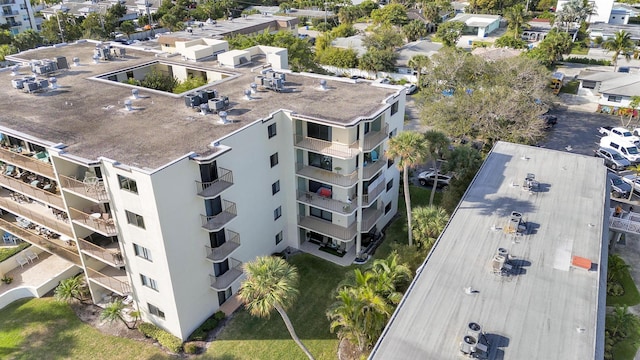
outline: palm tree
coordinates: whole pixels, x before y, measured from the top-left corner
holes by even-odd
[[[75,299],[83,303],[88,293],[88,289],[82,275],[77,276],[60,281],[59,285],[55,288],[54,292],[54,296],[56,300],[64,302],[70,302]]]
[[[520,33],[520,29],[526,26],[528,18],[525,8],[522,4],[517,4],[505,10],[504,16],[508,23],[509,29],[513,30],[515,39],[518,39]]]
[[[633,328],[634,323],[637,322],[636,317],[632,314],[628,312],[628,305],[624,305],[622,306],[617,306],[615,307],[611,316],[610,321],[612,329],[611,337],[614,338],[619,334],[623,337],[627,336],[629,330]]]
[[[627,123],[626,124],[622,123],[624,127],[628,127],[631,123],[633,119],[634,114],[640,105],[640,96],[631,96],[631,100],[629,104],[629,119]]]
[[[247,278],[241,284],[238,296],[252,316],[268,318],[274,309],[280,314],[292,338],[310,360],[314,358],[298,337],[285,310],[293,304],[299,292],[297,288],[299,276],[296,268],[281,258],[272,256],[262,256],[251,262],[245,263],[243,268]]]
[[[607,281],[613,281],[620,278],[630,267],[624,261],[620,256],[611,254],[608,258],[607,277]]]
[[[425,73],[427,69],[430,65],[431,61],[429,57],[425,55],[414,55],[408,62],[408,66],[413,69],[416,73],[417,79],[417,83],[418,87],[421,87],[421,74]]]
[[[123,318],[122,313],[125,307],[121,299],[112,302],[107,305],[103,310],[100,315],[100,320],[106,320],[110,322],[118,320],[122,321],[128,329],[132,330],[135,327],[130,326],[128,322]]]
[[[338,292],[336,297],[337,301],[330,307],[326,314],[330,321],[330,330],[332,333],[337,329],[337,334],[339,339],[343,339],[348,341],[352,344],[356,345],[361,352],[366,348],[367,344],[366,335],[363,322],[360,320],[364,305],[354,294],[355,290],[351,288],[343,287]]]
[[[414,223],[413,232],[417,243],[422,247],[426,249],[429,249],[444,229],[449,219],[449,216],[445,210],[439,207],[428,206],[430,207],[418,207],[413,210]]]
[[[379,283],[386,283],[390,284],[394,292],[399,288],[404,288],[412,278],[412,272],[406,264],[399,263],[399,256],[397,251],[393,251],[386,259],[376,259],[374,262],[371,270],[375,275]]]
[[[443,155],[444,151],[448,149],[450,142],[446,135],[441,132],[433,130],[425,132],[424,136],[427,143],[427,148],[429,156],[433,161],[433,168],[435,172],[435,176],[431,193],[430,198],[429,206],[433,206],[433,203],[438,182],[438,173],[439,169],[437,160],[441,159]]]
[[[405,201],[408,229],[408,239],[409,247],[413,245],[411,230],[412,226],[411,219],[411,209],[409,187],[409,168],[423,162],[424,161],[427,150],[424,138],[421,134],[411,131],[407,131],[401,133],[390,140],[387,157],[392,158],[401,158],[397,163],[398,168],[403,172],[403,189]]]
[[[640,176],[640,164],[636,164],[628,168],[627,169],[632,171],[633,173],[636,177]],[[630,202],[636,189],[636,179],[632,179],[635,180],[631,182],[631,190],[628,199]]]
[[[617,63],[618,57],[622,54],[628,62],[631,58],[631,54],[635,47],[635,45],[629,33],[623,30],[621,30],[615,33],[615,37],[605,40],[602,46],[605,50],[613,52],[612,61],[614,65],[614,73],[617,68]]]

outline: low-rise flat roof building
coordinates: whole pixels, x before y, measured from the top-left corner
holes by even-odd
[[[373,350],[370,359],[457,359],[466,353],[490,359],[602,359],[604,355],[604,334],[609,206],[607,172],[600,159],[542,148],[499,142],[493,148],[416,276]]]

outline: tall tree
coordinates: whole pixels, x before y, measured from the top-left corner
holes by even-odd
[[[610,337],[614,338],[618,335],[622,335],[622,337],[626,337],[629,331],[633,328],[635,323],[638,321],[636,317],[628,311],[628,304],[623,306],[616,306],[613,311],[612,315],[610,316],[612,332]]]
[[[130,38],[130,35],[135,32],[135,26],[133,22],[131,21],[125,21],[121,23],[119,27],[120,31],[127,35],[127,38]]]
[[[13,40],[13,46],[20,51],[24,51],[26,50],[35,48],[40,45],[43,44],[44,40],[42,36],[34,30],[30,29],[16,35]]]
[[[618,62],[618,56],[623,55],[626,60],[629,61],[633,52],[635,49],[635,44],[631,37],[629,33],[623,30],[619,30],[621,31],[616,32],[614,37],[606,39],[602,45],[603,48],[608,51],[613,52],[612,61],[614,65],[614,72],[616,71]]]
[[[610,254],[608,257],[607,278],[607,281],[611,282],[612,281],[619,281],[624,274],[631,268],[620,256],[614,254]]]
[[[538,60],[545,65],[549,67],[553,66],[557,61],[562,60],[563,54],[569,54],[573,44],[570,36],[568,33],[560,32],[556,29],[552,29],[547,35],[543,41],[541,41],[537,47],[527,53],[530,57]]]
[[[238,294],[239,299],[243,302],[251,315],[268,318],[274,309],[280,314],[294,342],[299,346],[309,359],[314,358],[296,334],[293,326],[286,311],[294,302],[298,294],[297,286],[299,279],[298,270],[279,257],[269,256],[262,256],[251,262],[245,263],[243,268],[246,276],[240,287]]]
[[[449,214],[453,213],[461,198],[481,166],[483,161],[481,153],[476,149],[466,145],[456,146],[448,155],[447,162],[443,164],[443,171],[454,173],[454,178],[450,181],[449,190],[444,193],[441,205]]]
[[[375,24],[387,24],[401,26],[407,24],[409,20],[408,20],[406,8],[404,5],[397,3],[392,3],[381,8],[372,11],[371,16]]]
[[[105,320],[111,322],[118,320],[123,322],[127,328],[131,330],[135,328],[135,323],[133,327],[125,320],[123,316],[123,311],[125,306],[119,298],[118,300],[109,303],[102,311],[100,315],[100,320]]]
[[[410,167],[416,166],[424,161],[427,154],[427,150],[425,142],[424,136],[416,132],[410,131],[405,131],[394,137],[389,142],[389,147],[387,151],[387,157],[392,158],[399,158],[397,165],[399,169],[403,172],[403,187],[406,209],[408,229],[408,245],[413,246],[412,233],[411,234],[412,225],[411,204],[409,186],[409,171]]]
[[[422,87],[421,75],[426,72],[431,62],[430,58],[428,56],[419,54],[420,55],[414,55],[408,62],[408,66],[413,69],[416,73],[417,79],[417,83],[418,87]]]
[[[448,137],[444,133],[437,131],[433,130],[429,130],[424,134],[427,146],[428,154],[432,161],[434,172],[435,170],[435,177],[430,197],[429,206],[433,206],[433,203],[438,182],[439,167],[438,160],[441,160],[445,152],[448,148],[450,144]]]
[[[514,38],[519,39],[520,34],[521,30],[527,23],[528,17],[527,12],[523,5],[519,3],[505,10],[504,17],[508,23],[508,28],[514,32]]]
[[[408,285],[412,278],[412,272],[406,264],[401,263],[397,252],[393,251],[386,259],[377,259],[375,260],[371,269],[378,282],[386,282],[387,278],[389,283],[392,287],[392,291],[405,288]]]
[[[439,39],[441,39],[444,45],[448,47],[455,47],[458,41],[462,35],[465,25],[463,22],[457,21],[447,21],[439,26],[436,35]]]
[[[424,37],[428,34],[427,29],[425,25],[422,21],[418,20],[413,20],[402,27],[402,31],[408,42],[412,42]]]
[[[449,220],[449,216],[445,210],[439,207],[429,206],[427,207],[418,207],[413,209],[414,225],[412,230],[415,239],[418,246],[428,251],[429,251],[432,246],[443,230]]]

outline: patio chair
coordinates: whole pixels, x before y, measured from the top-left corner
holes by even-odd
[[[23,256],[22,255],[18,255],[17,257],[16,255],[16,260],[21,267],[22,269],[24,265],[28,265],[29,261]]]
[[[26,250],[24,253],[24,255],[28,258],[29,262],[33,263],[34,260],[39,258],[37,254],[30,250]]]
[[[8,176],[12,176],[15,171],[15,167],[12,165],[8,165],[6,168],[5,175]]]
[[[371,158],[372,162],[376,162],[378,159],[378,153],[374,150],[372,150],[371,153]]]

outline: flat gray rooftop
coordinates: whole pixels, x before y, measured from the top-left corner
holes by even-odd
[[[411,286],[372,353],[371,359],[455,359],[464,358],[459,347],[469,322],[481,324],[486,339],[490,342],[489,359],[593,359],[602,357],[604,330],[604,272],[600,272],[600,265],[606,266],[606,247],[602,246],[603,234],[608,234],[605,219],[608,200],[606,189],[606,170],[599,159],[564,152],[500,142],[493,149]],[[507,249],[512,256],[513,276],[502,276],[492,273],[491,261],[498,247]],[[518,211],[529,224],[529,235],[515,236],[503,231],[512,211]],[[571,266],[572,256],[584,257],[596,264],[597,270],[589,271]],[[540,191],[532,194],[522,188],[527,173],[533,173],[540,184]],[[468,295],[465,289],[470,287],[477,292]]]
[[[362,116],[371,116],[384,107],[385,100],[399,91],[395,88],[374,86],[369,82],[357,82],[347,79],[331,78],[327,81],[328,91],[321,91],[318,78],[300,74],[286,74],[285,92],[259,91],[253,100],[245,100],[243,93],[257,74],[250,69],[260,64],[255,62],[244,68],[233,69],[219,68],[215,62],[186,63],[176,56],[168,59],[155,57],[155,53],[127,48],[127,58],[93,64],[92,59],[95,43],[87,42],[54,48],[42,48],[16,55],[22,60],[51,59],[57,56],[65,56],[70,65],[73,57],[79,57],[81,65],[57,74],[59,90],[31,94],[13,88],[11,84],[12,75],[10,71],[0,71],[0,126],[46,141],[65,144],[67,153],[91,160],[103,156],[131,166],[154,169],[192,152],[203,154],[210,152],[209,144],[247,125],[281,109],[285,109],[340,125],[347,125]],[[94,76],[150,62],[161,61],[216,71],[230,72],[236,75],[211,84],[208,88],[217,89],[220,95],[228,96],[232,106],[227,110],[231,124],[221,125],[217,115],[204,116],[185,105],[184,98],[155,92],[140,87],[141,98],[133,100],[133,111],[124,110],[124,101],[130,98],[133,87],[113,82],[89,79]],[[21,67],[21,75],[31,75],[29,67]]]

